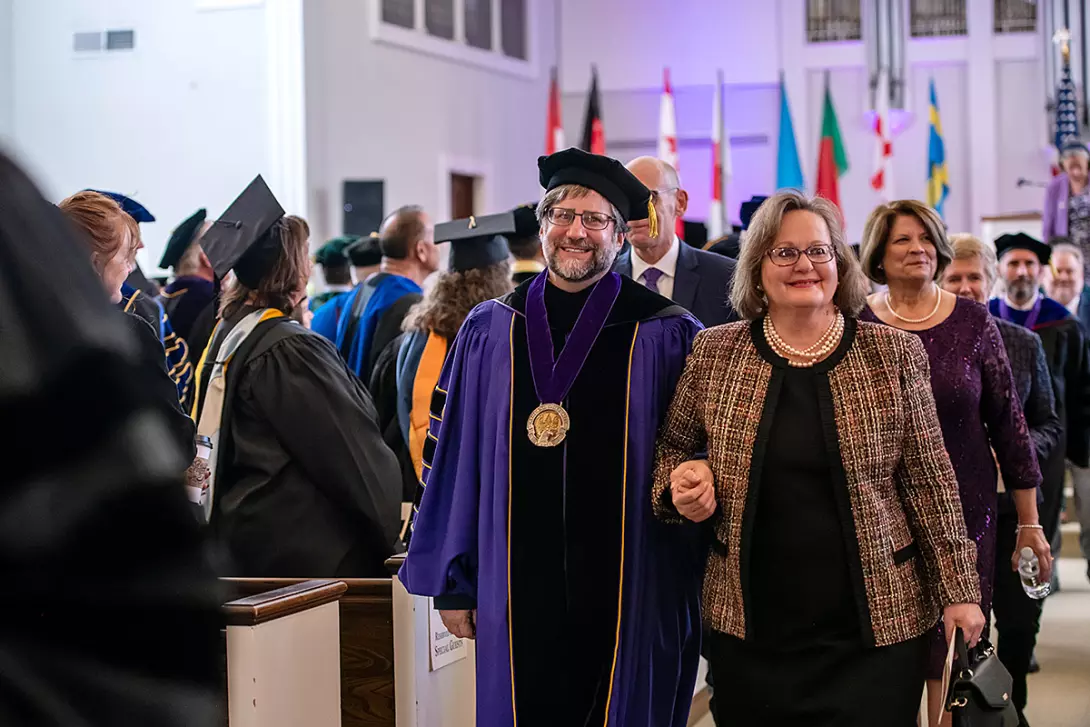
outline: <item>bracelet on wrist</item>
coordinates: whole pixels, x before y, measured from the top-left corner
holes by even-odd
[[[1017,530],[1020,531],[1026,529],[1043,530],[1043,526],[1039,524],[1017,524]]]

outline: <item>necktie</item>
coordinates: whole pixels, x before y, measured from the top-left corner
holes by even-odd
[[[643,272],[644,283],[645,287],[656,293],[659,292],[657,283],[664,274],[664,272],[654,267],[649,267]]]

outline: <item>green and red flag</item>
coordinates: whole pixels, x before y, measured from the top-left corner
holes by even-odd
[[[838,179],[850,169],[831,95],[828,72],[825,73],[825,89],[816,188],[816,194],[833,202],[843,211],[840,203]]]

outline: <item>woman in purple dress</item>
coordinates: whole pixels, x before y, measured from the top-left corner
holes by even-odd
[[[888,291],[871,295],[860,319],[880,322],[918,334],[927,350],[933,391],[945,444],[957,477],[967,529],[977,545],[977,563],[984,614],[990,613],[995,569],[997,509],[997,459],[1006,489],[1013,493],[1018,516],[1017,548],[1030,547],[1039,556],[1043,577],[1051,576],[1051,553],[1038,521],[1036,492],[1041,476],[1000,333],[985,307],[942,290],[936,282],[953,257],[941,218],[931,209],[915,201],[900,201],[878,207],[866,222],[861,254],[864,270],[873,281],[888,285]],[[942,700],[940,683],[947,642],[940,623],[935,631],[928,671],[929,712],[934,715]]]

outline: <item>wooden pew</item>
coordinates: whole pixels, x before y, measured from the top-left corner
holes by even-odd
[[[341,709],[342,727],[395,727],[393,619],[392,608],[392,581],[388,579],[336,579],[348,587],[340,599],[341,671]],[[223,580],[237,597],[250,596],[301,583],[307,579],[261,579],[227,578]]]
[[[226,624],[226,656],[228,724],[232,727],[293,727],[304,722],[315,727],[336,727],[341,724],[340,711],[335,704],[340,693],[339,612],[337,602],[346,589],[345,584],[332,580],[311,580],[229,602],[223,607]]]

